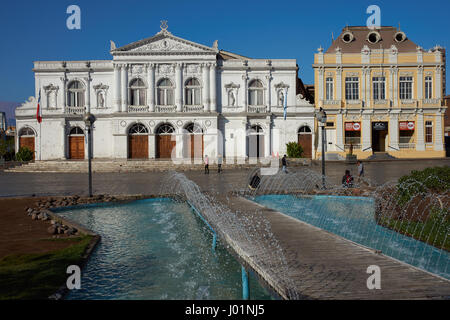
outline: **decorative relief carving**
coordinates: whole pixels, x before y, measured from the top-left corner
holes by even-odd
[[[203,50],[194,46],[177,41],[169,38],[165,38],[160,40],[140,46],[136,48],[130,50],[130,51],[141,52],[147,52],[152,51],[161,52],[179,52],[196,51],[198,52]]]
[[[130,69],[131,73],[131,74],[135,74],[138,75],[143,73],[144,69],[143,65],[132,65]]]
[[[188,64],[185,69],[187,73],[192,73],[197,74],[201,72],[200,65],[196,64]]]
[[[168,64],[162,64],[158,65],[158,72],[161,74],[170,74],[174,73],[174,65]]]
[[[47,98],[47,109],[56,109],[57,107],[57,95],[59,88],[58,86],[54,86],[54,85],[50,83],[49,85],[45,86],[44,87],[45,94]]]

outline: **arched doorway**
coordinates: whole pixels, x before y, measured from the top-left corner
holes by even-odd
[[[251,128],[247,138],[248,138],[248,157],[251,158],[257,158],[264,157],[264,132],[260,125],[253,125]]]
[[[299,128],[298,133],[298,143],[303,149],[303,157],[308,158],[312,158],[312,133],[311,129],[307,126],[303,126]]]
[[[69,137],[69,159],[76,159],[80,160],[85,158],[84,150],[85,142],[84,144],[85,139],[84,132],[80,127],[74,127],[70,130]]]
[[[19,148],[24,147],[25,147],[32,151],[33,155],[33,161],[35,158],[35,135],[34,131],[30,128],[28,127],[24,127],[26,128],[21,129],[19,135]]]
[[[172,141],[172,137],[175,132],[174,127],[170,124],[161,124],[156,131],[156,158],[171,158],[173,147],[174,149],[176,145],[176,141]]]
[[[133,159],[148,159],[148,130],[143,124],[137,123],[132,126],[129,130],[128,135],[128,158]]]
[[[199,159],[203,159],[204,148],[203,129],[199,125],[194,123],[191,123],[186,126],[185,130],[187,131],[184,137],[184,143],[183,154],[184,158]]]

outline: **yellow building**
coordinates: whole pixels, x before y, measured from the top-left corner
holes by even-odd
[[[373,158],[391,156],[397,158],[424,158],[445,157],[444,138],[444,114],[446,109],[443,99],[445,95],[445,50],[438,46],[430,50],[424,50],[409,39],[405,33],[394,27],[382,27],[375,29],[364,27],[346,27],[339,36],[325,52],[320,47],[314,57],[315,95],[315,109],[323,108],[327,114],[326,133],[326,158],[331,159],[344,159],[350,148],[359,159]],[[321,130],[317,130],[316,158],[321,155]]]

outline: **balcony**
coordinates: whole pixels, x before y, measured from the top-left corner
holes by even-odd
[[[437,106],[441,107],[441,99],[422,99],[422,105],[426,107]]]
[[[131,113],[142,113],[150,111],[148,106],[143,106],[129,105],[128,108],[128,112]]]
[[[400,102],[401,102],[401,106],[404,107],[417,107],[417,100],[413,99],[401,99]]]
[[[399,143],[398,145],[400,150],[409,149],[415,149],[415,143]]]
[[[65,109],[65,113],[68,114],[84,114],[85,112],[85,107],[83,106],[66,106]]]
[[[362,108],[362,100],[346,100],[346,107],[349,108]]]
[[[248,108],[248,112],[251,113],[266,113],[267,109],[267,107],[265,106],[257,106],[249,105]]]
[[[161,113],[175,113],[176,111],[176,106],[172,105],[159,105],[155,107],[155,111]]]
[[[324,108],[340,108],[342,104],[341,101],[342,100],[323,100],[323,102],[322,103]]]
[[[185,105],[183,109],[185,113],[186,112],[203,112],[204,110],[204,109],[203,105]]]
[[[391,105],[391,101],[386,99],[379,99],[377,100],[373,100],[373,107],[377,107],[382,108],[390,107]]]

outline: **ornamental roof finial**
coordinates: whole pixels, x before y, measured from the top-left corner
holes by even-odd
[[[168,26],[167,23],[169,21],[165,20],[161,20],[160,23],[161,21],[160,29],[161,27],[161,31],[167,31]]]

